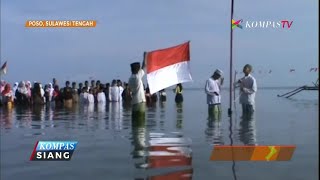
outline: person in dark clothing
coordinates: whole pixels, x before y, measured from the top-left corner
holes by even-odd
[[[86,87],[88,93],[89,91],[89,82],[87,81],[84,82],[84,87]]]
[[[41,94],[41,88],[39,83],[34,83],[34,86],[32,90],[32,104],[35,105],[43,105],[44,103],[44,99]]]
[[[145,90],[146,103],[149,104],[151,104],[152,101],[149,87],[148,85]]]
[[[70,82],[68,81],[66,81],[66,86],[67,87],[63,88],[63,92],[61,93],[63,93],[63,97],[64,103],[65,104],[69,105],[72,104],[72,100],[73,96],[72,89],[70,86]]]
[[[157,102],[158,98],[157,93],[155,93],[151,95],[151,100],[153,103]]]
[[[54,78],[53,77],[53,81],[52,84],[54,88],[56,85],[58,85],[58,83],[56,79]]]
[[[75,103],[75,104],[79,102],[78,88],[77,90],[76,86],[76,82],[73,82],[72,85],[72,94],[73,98],[72,99],[73,103]]]
[[[183,97],[182,92],[183,88],[181,83],[177,84],[177,85],[175,89],[176,96],[175,97],[175,102],[178,103],[182,103],[183,101]]]
[[[49,85],[47,83],[44,87],[45,92],[44,97],[45,97],[45,101],[46,103],[50,103],[51,99],[50,98],[50,91],[47,89],[49,89]]]
[[[78,91],[78,95],[80,95],[82,91],[83,85],[83,83],[79,83],[78,87],[79,85]]]
[[[100,80],[97,80],[96,83],[96,87],[99,92],[99,90],[101,84]]]
[[[106,83],[105,88],[104,86],[104,91],[106,98],[106,102],[109,102],[109,98],[110,88],[110,83]]]
[[[122,93],[122,98],[125,103],[127,103],[131,101],[132,97],[131,98],[131,93],[129,88],[128,83],[125,83],[125,87]]]
[[[90,89],[91,89],[95,88],[96,82],[95,84],[95,80],[91,80],[91,84]]]
[[[165,89],[163,89],[159,91],[159,94],[160,102],[165,102],[166,100],[166,94]]]

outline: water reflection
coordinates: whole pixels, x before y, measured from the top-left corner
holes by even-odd
[[[144,119],[134,119],[132,127],[132,141],[133,150],[131,154],[134,160],[136,169],[144,169],[148,170],[161,168],[180,167],[185,167],[188,169],[171,172],[165,174],[153,175],[146,178],[135,178],[138,179],[154,179],[158,180],[173,179],[192,179],[192,175],[193,171],[192,166],[192,154],[191,145],[192,141],[188,138],[184,138],[182,134],[178,133],[173,133],[171,134],[147,132]]]
[[[178,129],[182,129],[183,121],[183,104],[181,103],[176,103],[176,113],[177,111],[176,118],[176,128]]]
[[[5,128],[6,129],[11,129],[13,126],[13,122],[14,112],[13,108],[0,108],[0,117],[1,121],[0,122],[0,126]]]
[[[257,145],[256,138],[256,133],[255,118],[255,114],[253,113],[249,113],[251,114],[243,114],[241,118],[239,130],[239,138],[241,142],[245,145]]]
[[[147,113],[148,111],[147,116],[148,121],[147,124],[148,128],[150,128],[152,130],[156,130],[157,126],[157,108],[156,103],[152,103],[151,106],[149,103],[147,106]]]
[[[122,107],[122,103],[118,102],[111,102],[110,105],[109,112],[111,123],[111,128],[114,130],[119,131],[123,129],[123,118],[122,113],[123,109]]]
[[[166,108],[165,110],[166,106],[166,102],[160,101],[159,100],[160,112],[160,120],[159,122],[160,130],[164,130],[164,125],[166,118]]]
[[[212,145],[222,145],[224,144],[223,139],[221,128],[221,120],[213,120],[209,119],[207,122],[207,127],[205,131],[206,139],[207,142]]]

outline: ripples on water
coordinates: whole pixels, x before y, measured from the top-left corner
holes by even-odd
[[[136,169],[144,169],[150,171],[145,177],[138,177],[138,179],[165,179],[169,178],[180,179],[191,179],[193,171],[192,166],[192,150],[191,148],[192,142],[190,138],[184,136],[182,132],[162,132],[165,128],[166,114],[165,107],[165,103],[154,104],[149,106],[146,115],[146,119],[145,123],[138,123],[138,125],[133,125],[131,121],[131,109],[130,105],[115,103],[107,103],[109,104],[85,105],[75,105],[72,107],[57,107],[51,105],[28,107],[1,108],[1,129],[5,129],[5,133],[10,133],[10,129],[34,129],[30,135],[27,131],[24,137],[45,135],[48,129],[69,129],[82,130],[82,129],[94,131],[101,130],[109,130],[114,135],[122,131],[119,135],[131,141],[132,149],[131,155],[134,160]],[[178,130],[182,128],[183,115],[182,104],[176,106],[177,117],[176,128]],[[131,130],[128,135],[126,130]]]
[[[78,105],[71,107],[57,107],[50,105],[35,107],[15,107],[11,109],[0,108],[0,116],[1,136],[7,138],[6,145],[1,147],[1,152],[9,156],[15,156],[14,152],[18,151],[22,154],[29,153],[27,146],[39,139],[44,140],[67,140],[71,137],[79,141],[80,146],[76,155],[80,154],[71,163],[76,162],[94,164],[98,164],[102,167],[107,166],[107,171],[113,179],[151,179],[155,180],[172,179],[191,179],[195,176],[205,177],[204,179],[215,177],[222,179],[217,169],[227,176],[235,176],[237,167],[233,164],[231,169],[229,164],[220,164],[208,162],[213,145],[256,145],[267,142],[267,144],[296,143],[304,144],[305,139],[311,139],[309,143],[311,147],[315,146],[311,136],[318,124],[312,122],[319,117],[312,113],[319,108],[316,101],[301,100],[291,101],[280,99],[269,100],[271,96],[266,96],[264,100],[258,96],[258,113],[250,117],[242,117],[236,114],[232,120],[226,116],[226,107],[221,119],[215,120],[207,120],[205,99],[198,99],[202,92],[184,92],[191,94],[185,98],[187,102],[177,105],[171,102],[154,104],[147,107],[145,122],[137,125],[132,124],[130,105],[115,103],[92,105]],[[30,164],[29,169],[21,170],[26,166],[22,162],[23,157],[15,157],[15,162],[8,158],[2,162],[6,168],[6,177],[16,176],[8,179],[22,179],[15,172],[25,172],[24,176],[37,177],[30,175],[38,168],[36,164]],[[106,169],[95,170],[94,168],[88,168],[96,173],[98,179],[104,177]],[[307,112],[309,124],[301,121],[304,116],[298,113],[300,111]],[[123,167],[129,171],[131,166],[134,170],[133,174],[125,174],[121,171]],[[76,171],[86,171],[82,168],[73,163],[72,168]],[[11,141],[23,142],[24,151],[20,146],[11,143]],[[247,177],[252,175],[252,166],[248,165]],[[260,174],[267,165],[256,169]],[[296,126],[302,130],[296,137]],[[90,152],[93,147],[98,147],[91,156]],[[306,165],[313,159],[305,161],[301,160]],[[210,170],[216,170],[214,175],[210,174]],[[107,149],[111,155],[105,155]],[[62,171],[59,177],[65,177]],[[48,171],[43,168],[43,175]],[[311,154],[306,153],[303,159]],[[271,174],[266,173],[270,177],[275,177]],[[194,152],[198,153],[195,159]],[[284,107],[279,108],[278,103]],[[299,165],[300,160],[294,165]],[[106,161],[109,157],[112,161]]]

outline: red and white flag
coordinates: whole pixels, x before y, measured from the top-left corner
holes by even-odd
[[[7,62],[6,62],[1,66],[0,73],[1,74],[6,74],[7,72]]]
[[[189,82],[193,80],[192,79],[190,68],[190,41],[182,44],[172,47],[164,49],[147,52],[145,58],[147,73],[147,79],[150,91],[151,94],[155,93],[161,90],[179,83]]]

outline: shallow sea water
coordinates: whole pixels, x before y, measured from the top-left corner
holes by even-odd
[[[59,109],[52,106],[45,106],[41,108],[21,108],[15,107],[10,110],[0,107],[1,117],[1,180],[69,179],[86,180],[86,179],[103,180],[108,179],[112,180],[173,179],[182,179],[205,180],[213,179],[226,180],[271,180],[315,180],[319,178],[318,168],[318,139],[319,135],[318,122],[318,92],[302,92],[289,99],[276,97],[277,95],[289,91],[285,89],[261,89],[257,92],[256,103],[256,111],[251,121],[242,120],[240,106],[236,102],[234,114],[232,118],[227,117],[228,101],[228,91],[223,91],[223,109],[221,121],[208,121],[206,98],[203,90],[184,90],[184,103],[178,107],[174,102],[174,95],[171,91],[167,91],[167,102],[147,108],[145,123],[137,126],[132,125],[130,107],[124,106],[118,103],[111,103],[106,106],[81,106]],[[210,156],[215,145],[237,145],[297,145],[291,161],[269,162],[236,162],[210,161]],[[28,161],[37,140],[74,140],[79,142],[71,161],[65,162],[42,162]]]

